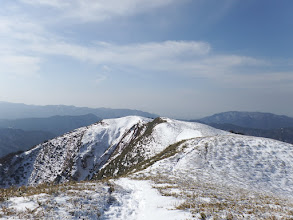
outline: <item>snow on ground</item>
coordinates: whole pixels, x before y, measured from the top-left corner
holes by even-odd
[[[33,195],[28,195],[17,197],[12,197],[5,201],[0,203],[0,219],[87,219],[116,220],[120,219],[135,220],[146,220],[150,219],[157,220],[178,220],[187,219],[192,216],[189,212],[175,209],[175,206],[182,202],[181,200],[171,197],[162,196],[157,189],[154,189],[150,181],[140,180],[135,180],[127,178],[123,178],[107,182],[88,182],[68,184],[67,185],[51,186],[54,188],[49,188],[47,193],[39,193],[38,191]]]
[[[37,203],[29,198],[19,197],[13,197],[15,198],[10,198],[10,200],[11,204],[9,208],[11,208],[17,211],[21,211],[32,210],[38,207]]]
[[[178,205],[181,201],[172,197],[167,197],[160,195],[158,191],[153,188],[150,181],[137,180],[133,180],[128,178],[122,178],[113,182],[118,185],[117,191],[113,193],[114,198],[115,196],[116,202],[105,213],[104,219],[109,219],[118,220],[122,219],[135,220],[147,220],[151,219],[156,220],[178,220],[190,218],[191,214],[188,212],[174,209],[177,203]]]
[[[200,137],[220,135],[225,135],[229,134],[228,132],[213,128],[209,126],[202,124],[194,122],[190,122],[180,121],[162,117],[161,119],[165,121],[156,125],[153,130],[150,141],[147,143],[142,143],[140,147],[144,149],[146,158],[149,158],[161,152],[169,146],[177,142],[188,139]]]
[[[251,189],[246,189],[236,186],[223,185],[223,184],[206,180],[198,180],[191,178],[186,175],[174,176],[166,174],[161,174],[157,175],[150,175],[144,178],[153,181],[152,186],[160,191],[160,193],[169,198],[174,197],[184,201],[176,205],[176,209],[190,212],[191,218],[188,219],[240,219],[292,219],[293,215],[293,201],[282,197],[276,194],[262,192]],[[137,179],[143,179],[140,175]]]
[[[155,182],[154,187],[158,189],[163,195],[176,197],[186,201],[176,207],[179,209],[189,210],[194,218],[221,219],[292,219],[293,215],[293,201],[292,197],[293,189],[293,145],[269,139],[237,135],[220,135],[218,136],[196,138],[184,141],[177,148],[178,152],[173,156],[158,161],[146,169],[133,174],[132,178],[151,180]]]
[[[72,174],[78,176],[78,180],[84,180],[92,177],[93,173],[91,172],[96,169],[97,165],[103,165],[103,163],[107,161],[111,153],[115,150],[117,145],[125,134],[136,124],[145,124],[153,119],[136,116],[128,116],[124,117],[115,119],[105,119],[98,123],[92,125],[87,128],[83,135],[81,142],[81,146],[79,150],[79,155],[76,162],[73,167]]]
[[[124,117],[116,119],[107,119],[103,120],[99,123],[92,125],[88,128],[83,136],[82,141],[82,145],[86,145],[90,144],[94,142],[99,142],[104,143],[104,144],[106,148],[112,145],[113,145],[117,144],[125,133],[126,132],[134,125],[139,123],[144,124],[148,122],[152,121],[152,119],[145,118],[137,116],[126,116],[128,117]],[[85,148],[86,149],[81,149],[80,152],[84,152],[82,151],[87,149]],[[102,150],[105,151],[105,149]]]
[[[186,141],[181,144],[182,151],[174,156],[160,161],[148,168],[145,172],[156,173],[165,172],[172,176],[184,175],[194,179],[211,181],[224,184],[232,184],[255,189],[281,193],[284,195],[291,195],[293,191],[293,145],[269,139],[235,135],[221,136],[198,138]]]
[[[48,186],[47,188],[37,189],[30,188],[26,191],[30,192],[27,196],[25,192],[23,192],[21,197],[13,197],[7,199],[9,200],[0,203],[0,219],[61,219],[59,220],[68,219],[100,219],[103,215],[104,211],[108,209],[114,199],[111,195],[110,187],[108,183],[99,182],[97,183],[93,182],[75,183],[65,185],[53,186]],[[34,191],[33,195],[29,195],[31,190]],[[45,189],[46,193],[38,192]]]

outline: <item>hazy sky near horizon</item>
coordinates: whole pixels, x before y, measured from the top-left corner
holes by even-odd
[[[0,101],[16,102],[41,105],[60,104],[93,107],[128,108],[147,111],[170,117],[185,118],[196,118],[219,112],[232,110],[269,112],[293,116],[293,0],[287,0],[152,0],[7,0],[2,0],[0,11]]]

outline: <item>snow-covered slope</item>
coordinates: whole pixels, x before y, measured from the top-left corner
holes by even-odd
[[[164,150],[167,146],[183,139],[198,137],[209,135],[224,134],[225,132],[203,125],[196,123],[181,122],[165,118],[158,118],[154,120],[137,116],[130,116],[116,119],[106,119],[90,126],[78,129],[42,144],[29,151],[9,159],[0,165],[0,186],[5,187],[12,185],[33,185],[45,182],[63,182],[69,180],[83,180],[90,179],[103,168],[107,167],[108,164],[116,158],[121,159],[121,155],[128,155],[130,152],[130,157],[133,161],[129,160],[122,163],[127,163],[126,167],[130,167],[140,161],[151,157]],[[115,168],[116,173],[110,172],[107,173],[111,176],[120,172]],[[139,156],[136,152],[139,151]]]
[[[229,134],[227,132],[220,130],[198,123],[186,122],[164,118],[156,118],[156,119],[140,127],[136,127],[135,134],[135,138],[129,136],[133,134],[126,134],[120,142],[115,150],[107,162],[98,173],[96,176],[100,179],[106,177],[118,176],[127,173],[132,170],[136,170],[138,165],[162,152],[171,145],[186,139],[208,136],[223,135]]]
[[[165,173],[171,176],[183,177],[207,182],[234,186],[257,190],[281,193],[285,195],[292,195],[293,191],[293,145],[269,139],[237,135],[221,136],[217,136],[191,139],[183,142],[177,148],[177,153],[173,156],[160,160],[142,172],[144,173],[161,174]]]
[[[103,153],[109,148],[115,147],[125,132],[129,130],[133,125],[141,123],[147,123],[150,119],[134,116],[117,119],[111,119],[105,120],[87,127],[84,127],[39,145],[35,148],[22,154],[16,156],[2,164],[0,168],[0,185],[4,186],[15,185],[29,185],[55,181],[58,182],[71,179],[76,180],[83,180],[87,178],[90,178],[96,167],[108,159],[108,155]]]

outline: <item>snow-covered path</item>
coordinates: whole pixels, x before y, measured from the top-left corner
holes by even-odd
[[[104,219],[117,219],[140,220],[147,220],[151,219],[156,220],[156,219],[165,220],[175,220],[191,218],[191,213],[178,210],[176,210],[173,208],[181,202],[177,199],[172,197],[166,197],[161,195],[156,189],[152,188],[151,182],[147,181],[138,180],[134,180],[126,178],[121,178],[114,182],[118,186],[113,194],[112,194],[117,200],[104,215]]]

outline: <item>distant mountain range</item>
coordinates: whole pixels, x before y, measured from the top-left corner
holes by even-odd
[[[191,120],[209,125],[216,128],[232,132],[237,133],[253,136],[261,137],[265,137],[274,139],[289,143],[293,143],[293,118],[287,116],[277,115],[271,113],[251,112],[243,112],[232,111],[228,112],[220,113],[197,120]]]
[[[199,121],[206,124],[214,123],[215,124],[231,124],[246,128],[265,129],[277,129],[282,128],[293,127],[293,118],[287,116],[281,115],[276,115],[271,113],[251,112],[247,112],[232,111],[228,112],[220,113],[197,120],[195,121]]]
[[[93,114],[102,119],[122,117],[132,115],[140,116],[150,118],[154,118],[158,117],[158,115],[145,112],[137,110],[125,109],[98,108],[77,107],[73,106],[59,105],[46,105],[48,106],[30,105],[22,104],[18,103],[0,102],[0,119],[10,119],[33,118],[41,118],[54,116],[58,115],[63,116],[67,115],[76,116],[80,115]]]
[[[6,128],[21,129],[25,131],[44,131],[52,133],[56,136],[58,136],[75,129],[81,127],[89,125],[101,120],[102,119],[93,114],[86,114],[88,115],[72,116],[54,116],[46,118],[28,118],[20,119],[0,120],[0,128]]]
[[[13,153],[19,151],[24,151],[32,147],[45,141],[53,138],[80,127],[87,126],[96,122],[102,120],[96,116],[92,114],[86,114],[88,115],[74,116],[54,116],[47,118],[32,118],[9,120],[0,120],[0,158],[10,153]]]
[[[270,130],[264,129],[258,129],[241,127],[236,125],[228,124],[223,124],[209,123],[208,125],[212,126],[212,127],[238,134],[242,134],[252,136],[269,138],[281,141],[293,144],[293,127],[291,128],[286,128],[268,129]]]
[[[0,158],[10,153],[27,150],[29,148],[46,140],[53,138],[80,127],[87,126],[106,118],[115,118],[131,115],[144,116],[142,117],[154,118],[158,116],[156,115],[141,111],[126,109],[92,108],[58,105],[39,106],[35,105],[29,105],[5,102],[0,102]]]

